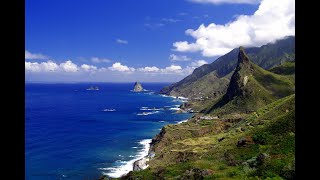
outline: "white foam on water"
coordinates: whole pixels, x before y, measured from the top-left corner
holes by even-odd
[[[145,111],[159,110],[162,110],[159,108],[154,108],[156,107],[152,108],[146,107],[141,107],[140,110]]]
[[[152,111],[150,112],[146,112],[138,113],[137,115],[141,116],[141,115],[145,116],[158,113],[161,111]]]
[[[180,123],[186,122],[189,120],[187,119],[185,120],[180,121],[176,124],[182,124]]]
[[[113,109],[105,109],[102,111],[109,112],[113,112],[117,110]]]
[[[138,160],[148,155],[149,147],[150,149],[150,144],[152,139],[145,139],[139,142],[143,147],[142,149],[138,151],[138,152],[134,159],[127,161],[122,161],[120,166],[105,168],[98,168],[101,170],[106,171],[110,171],[108,172],[102,172],[102,174],[109,176],[113,178],[118,178],[124,175],[133,170],[133,163]]]
[[[179,108],[170,108],[170,110],[175,110],[176,111],[181,109]]]

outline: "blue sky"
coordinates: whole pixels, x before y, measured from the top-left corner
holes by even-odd
[[[213,62],[216,58],[241,45],[252,46],[260,46],[266,43],[274,41],[287,35],[294,35],[294,1],[286,0],[282,3],[272,0],[218,0],[94,0],[90,1],[80,0],[56,0],[52,1],[36,0],[26,0],[25,30],[26,70],[26,81],[36,81],[59,82],[79,81],[128,82],[134,81],[165,82],[174,82],[180,80],[192,72],[194,68],[204,64]],[[281,24],[279,28],[274,29],[270,27]],[[270,16],[276,16],[277,21],[272,20]],[[255,27],[262,27],[263,31]]]

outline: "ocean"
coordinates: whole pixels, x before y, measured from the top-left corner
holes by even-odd
[[[177,107],[184,101],[171,97],[160,95],[156,92],[170,83],[141,83],[147,91],[137,93],[132,91],[134,83],[86,83],[52,84],[26,83],[25,88],[25,170],[26,180],[88,179],[95,179],[100,177],[104,174],[114,177],[118,177],[132,170],[132,163],[147,154],[151,140],[161,129],[164,125],[177,123],[190,118],[192,114],[176,114]],[[100,90],[86,90],[92,86],[97,86]]]

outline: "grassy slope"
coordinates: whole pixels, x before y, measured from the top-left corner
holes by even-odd
[[[289,178],[294,175],[295,166],[294,162],[295,152],[295,95],[290,95],[261,108],[241,120],[224,119],[201,121],[197,122],[197,117],[192,118],[189,122],[176,125],[169,125],[164,128],[165,133],[160,142],[154,146],[156,157],[150,161],[150,167],[145,170],[132,172],[125,179],[172,179],[191,178],[186,176],[186,171],[197,168],[211,172],[210,175],[204,176],[204,179],[257,179],[269,177],[274,179]],[[243,147],[236,147],[237,141],[242,137],[251,137],[255,143]],[[267,153],[267,159],[262,163],[255,158],[261,153]],[[223,137],[223,140],[219,142],[218,139]]]
[[[181,91],[177,92],[177,94],[181,94],[183,96],[187,94],[192,95],[190,99],[188,100],[191,102],[193,110],[201,110],[205,104],[211,104],[216,101],[225,93],[230,80],[231,76],[233,72],[232,72],[221,78],[217,77],[215,72],[212,72],[204,76],[197,81],[191,83],[188,87],[184,87]],[[200,97],[204,97],[203,100],[197,100],[193,98],[198,98]],[[198,87],[195,90],[194,87]]]
[[[239,72],[242,79],[245,75],[249,76],[248,81],[245,88],[250,91],[250,95],[245,97],[241,96],[236,97],[232,100],[221,106],[217,103],[213,105],[206,107],[203,112],[215,114],[220,116],[223,115],[227,115],[231,113],[243,113],[255,111],[258,108],[270,103],[275,100],[294,93],[295,89],[294,75],[289,76],[276,74],[266,70],[252,63],[254,70],[251,74],[246,71],[241,71]],[[219,100],[222,101],[223,97]]]
[[[274,67],[268,70],[270,71],[277,74],[288,75],[294,74],[295,72],[295,61],[287,61],[289,62],[285,62],[280,65]]]

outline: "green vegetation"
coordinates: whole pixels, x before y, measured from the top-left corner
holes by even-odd
[[[289,61],[285,62],[281,64],[270,69],[269,71],[277,74],[286,75],[290,75],[295,73],[295,61]]]
[[[183,89],[190,91],[193,96],[200,91],[193,91],[195,87],[203,90],[201,95],[212,95],[212,89],[221,91],[221,95],[212,96],[200,101],[193,100],[187,105],[202,110],[186,122],[179,124],[165,126],[157,136],[153,138],[150,150],[156,154],[148,163],[149,167],[144,170],[131,172],[120,179],[217,179],[225,180],[232,179],[243,179],[254,180],[271,179],[275,180],[286,179],[293,179],[295,175],[295,94],[294,67],[294,62],[286,62],[274,67],[274,62],[283,61],[283,56],[289,59],[295,56],[276,49],[270,44],[253,50],[260,56],[255,58],[272,69],[268,71],[251,62],[249,56],[240,48],[238,62],[234,71],[227,73],[220,79],[218,69],[203,76],[199,74],[200,69],[188,78],[195,76],[199,80],[191,82],[187,85],[183,83],[179,85],[182,89],[172,88],[170,92],[183,93]],[[262,58],[260,53],[270,55],[272,60],[267,57]],[[285,40],[280,42],[281,46],[285,45]],[[210,119],[204,117],[219,117]],[[228,86],[224,86],[228,79]],[[212,83],[206,85],[208,81]]]
[[[165,127],[165,133],[159,142],[153,146],[156,153],[156,157],[150,161],[150,167],[146,170],[140,171],[136,171],[127,176],[126,179],[185,179],[191,178],[187,172],[198,170],[201,177],[205,179],[288,179],[293,178],[295,170],[295,96],[294,94],[278,100],[249,114],[247,117],[237,122],[229,119],[209,120],[202,124],[199,123],[200,114],[187,122],[177,125],[169,125]],[[252,142],[237,147],[239,140],[244,137],[251,138]],[[223,140],[219,141],[223,136]]]
[[[243,49],[239,52],[242,54],[239,60],[238,64],[234,73],[231,78],[230,83],[226,92],[217,102],[204,108],[202,112],[209,113],[221,116],[228,115],[231,113],[247,113],[252,112],[272,102],[277,99],[287,96],[294,93],[295,87],[294,81],[290,77],[277,74],[268,71],[263,69],[251,62],[246,54]]]

